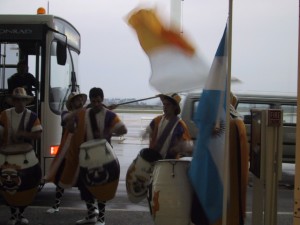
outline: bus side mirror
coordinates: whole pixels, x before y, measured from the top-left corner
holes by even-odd
[[[66,44],[59,41],[58,40],[56,49],[57,63],[60,65],[64,65],[66,64],[67,54],[67,49]]]

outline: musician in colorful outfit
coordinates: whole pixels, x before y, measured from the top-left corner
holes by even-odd
[[[153,150],[158,151],[164,159],[174,159],[179,158],[182,156],[190,156],[192,152],[193,148],[193,143],[190,134],[186,125],[184,121],[178,116],[181,112],[180,105],[181,98],[178,94],[174,93],[169,95],[159,95],[163,105],[163,110],[164,114],[158,116],[152,120],[146,130],[149,135],[149,148]]]
[[[74,134],[74,140],[72,150],[74,155],[79,155],[79,148],[81,144],[90,140],[97,139],[106,139],[108,143],[111,143],[111,137],[123,135],[127,133],[127,128],[118,116],[117,114],[103,106],[104,94],[101,88],[94,87],[90,90],[89,95],[90,100],[91,104],[89,108],[80,112],[79,119],[78,127]],[[85,201],[87,206],[88,212],[86,217],[82,219],[77,221],[76,224],[86,224],[105,225],[105,206],[106,202],[100,201],[97,202],[99,213],[97,219],[97,214],[95,212],[95,204],[94,206],[95,199],[94,197],[87,188],[82,180],[79,178],[78,186],[81,194],[81,199]]]
[[[70,144],[72,140],[73,134],[77,126],[78,118],[78,114],[81,110],[85,104],[87,99],[87,95],[82,93],[72,92],[68,97],[66,104],[67,110],[63,111],[61,116],[62,120],[61,124],[63,128],[63,133],[61,143],[57,154],[52,162],[50,167],[49,172],[44,178],[45,182],[52,182],[56,184],[55,204],[51,208],[46,211],[49,213],[53,213],[58,212],[61,201],[62,196],[65,188],[70,188],[76,185],[77,183],[79,171],[78,157],[74,158],[68,151]]]
[[[25,106],[33,101],[33,96],[27,95],[26,90],[22,87],[16,87],[13,91],[11,96],[7,100],[7,104],[15,106],[1,112],[0,118],[1,136],[1,148],[12,145],[27,143],[33,145],[33,141],[39,139],[41,136],[42,131],[42,127],[39,119],[35,113],[25,107]],[[27,206],[11,206],[10,204],[11,216],[7,224],[10,225],[14,225],[18,223],[25,224],[29,224],[28,219],[23,216],[23,213],[26,207]],[[37,187],[39,181],[41,177],[41,171],[39,167],[34,173],[34,175],[37,179]]]
[[[227,206],[227,224],[234,225],[244,225],[246,217],[246,203],[249,167],[248,169],[249,155],[248,142],[246,128],[241,115],[236,109],[238,101],[238,98],[231,91],[230,96],[230,111],[229,134],[229,185],[228,196],[230,197]],[[196,195],[194,195],[192,205],[191,222],[196,225],[208,225],[210,224],[204,212],[204,210],[199,201]],[[222,217],[213,225],[219,225],[223,224]]]

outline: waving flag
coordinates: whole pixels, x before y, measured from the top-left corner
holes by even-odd
[[[194,120],[199,130],[196,146],[194,150],[193,157],[189,171],[189,176],[200,203],[205,213],[205,216],[209,221],[211,225],[222,218],[223,200],[224,169],[225,145],[226,115],[226,90],[227,68],[227,50],[226,46],[227,42],[226,37],[226,28],[218,48],[210,70],[207,82],[200,98],[196,114]]]
[[[130,14],[128,21],[129,24],[135,29],[141,46],[149,58],[151,66],[152,73],[149,81],[151,86],[161,93],[171,93],[203,88],[208,72],[208,67],[203,60],[200,59],[196,54],[194,47],[180,35],[178,31],[167,29],[158,18],[153,9],[139,9]]]

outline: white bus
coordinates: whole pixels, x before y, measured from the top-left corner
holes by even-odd
[[[241,94],[237,93],[236,96],[238,97],[237,110],[240,114],[244,121],[247,129],[247,134],[250,144],[251,130],[251,109],[282,109],[283,111],[283,162],[290,163],[295,163],[295,152],[296,136],[297,102],[297,97],[295,96],[266,95],[256,94]],[[197,107],[199,100],[200,93],[191,93],[186,96],[183,106],[181,114],[182,118],[186,123],[188,127],[192,137],[195,140],[197,136],[198,130],[193,120]]]
[[[35,150],[40,162],[43,173],[45,174],[59,146],[62,132],[60,115],[64,107],[67,97],[71,91],[78,91],[79,87],[77,83],[78,65],[81,43],[81,38],[79,33],[73,25],[64,19],[51,15],[41,14],[34,15],[0,15],[0,51],[1,55],[0,60],[0,109],[1,111],[9,107],[4,100],[8,94],[8,87],[7,80],[12,74],[16,73],[17,64],[20,60],[28,62],[29,72],[35,76],[39,83],[39,87],[34,90],[35,99],[34,104],[29,108],[37,113],[43,126],[42,139],[35,144]]]

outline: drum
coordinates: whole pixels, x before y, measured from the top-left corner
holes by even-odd
[[[160,154],[158,152],[148,148],[145,148],[140,151],[138,155],[133,161],[129,167],[127,171],[126,178],[126,187],[128,199],[133,203],[138,203],[144,199],[146,198],[147,194],[148,186],[150,182],[150,177],[153,170],[154,162],[161,159],[162,158]]]
[[[12,206],[26,206],[30,205],[33,201],[38,191],[38,187],[40,183],[42,173],[38,160],[32,147],[30,144],[17,144],[15,145],[9,145],[1,149],[0,150],[0,191],[7,203]]]
[[[173,159],[171,160],[160,160],[155,163],[153,172],[152,183],[149,188],[149,205],[152,217],[156,225],[163,225],[167,224],[178,225],[189,225],[190,223],[192,200],[192,187],[188,178],[188,171],[190,160],[188,159],[180,160]]]
[[[117,188],[119,180],[120,174],[120,167],[119,162],[110,144],[104,139],[95,139],[83,143],[80,147],[79,159],[80,171],[79,175],[82,180],[88,189],[95,198],[101,201],[107,201],[112,199],[115,195]]]

